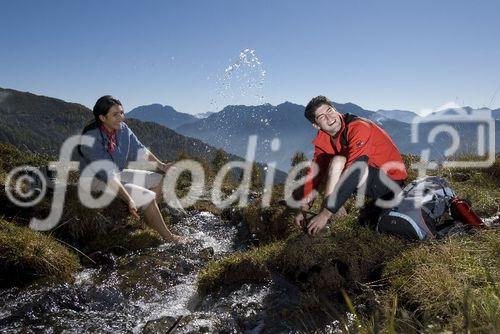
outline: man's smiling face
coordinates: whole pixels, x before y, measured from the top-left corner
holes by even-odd
[[[315,123],[313,126],[326,132],[332,136],[336,136],[341,128],[341,114],[335,110],[335,108],[326,104],[323,104],[317,108],[314,113],[315,115]]]

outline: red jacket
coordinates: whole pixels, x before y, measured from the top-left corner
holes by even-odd
[[[318,186],[322,183],[327,175],[330,162],[335,155],[340,155],[346,157],[346,164],[344,170],[350,166],[354,161],[363,156],[368,156],[368,165],[376,168],[380,168],[385,164],[389,162],[403,163],[401,155],[398,149],[390,137],[384,130],[374,123],[362,118],[356,118],[348,124],[347,135],[347,145],[342,146],[341,141],[342,134],[345,129],[345,119],[348,114],[343,114],[341,118],[342,125],[338,136],[332,137],[326,132],[319,130],[317,135],[313,142],[315,148],[313,160],[319,167],[318,175],[312,179],[313,170],[311,167],[308,171],[307,180],[304,187],[304,197],[308,196],[313,189],[317,190]],[[394,181],[406,179],[407,175],[406,168],[399,169],[393,168],[383,168],[384,172]]]

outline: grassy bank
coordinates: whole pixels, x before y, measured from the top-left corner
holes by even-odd
[[[355,207],[352,199],[346,204],[347,216],[335,221],[331,229],[315,237],[307,236],[292,223],[296,211],[281,203],[283,188],[275,186],[270,207],[262,208],[259,196],[246,208],[233,207],[222,211],[208,201],[200,201],[188,209],[209,211],[236,224],[243,222],[256,246],[248,251],[236,253],[218,261],[212,261],[199,273],[198,286],[202,294],[226,293],[246,283],[266,283],[279,275],[298,288],[300,296],[299,306],[280,315],[308,332],[338,320],[345,324],[346,331],[376,332],[376,329],[405,333],[453,330],[462,331],[491,332],[500,326],[498,322],[500,311],[498,282],[500,278],[500,233],[497,228],[468,235],[458,235],[441,240],[421,243],[410,243],[391,236],[378,234],[368,226],[369,214]],[[35,208],[18,208],[9,204],[6,198],[0,198],[6,205],[2,206],[0,225],[0,274],[5,285],[40,277],[52,277],[69,281],[82,262],[93,264],[87,257],[93,258],[91,254],[112,252],[122,254],[143,248],[157,246],[161,241],[157,234],[128,216],[127,209],[120,200],[113,201],[108,208],[88,209],[79,204],[76,187],[72,184],[67,190],[61,223],[49,233],[41,233],[30,230],[27,226],[31,217],[45,218],[50,211],[51,193]],[[495,164],[487,169],[437,170],[429,173],[446,177],[460,197],[469,199],[477,213],[486,218],[498,214],[500,205],[500,158]],[[4,178],[9,169],[24,164],[42,165],[45,158],[31,156],[12,147],[0,145],[0,154],[6,154],[10,158],[0,159],[0,178]],[[413,157],[404,157],[407,164],[411,163]],[[312,210],[319,210],[319,199]],[[417,175],[412,170],[409,182]],[[343,318],[350,311],[350,319]],[[6,195],[0,190],[0,197]]]
[[[407,250],[397,257],[386,263],[383,276],[389,283],[389,293],[397,294],[407,307],[413,309],[420,322],[432,324],[437,327],[442,323],[447,323],[449,327],[455,330],[468,329],[490,331],[500,328],[500,298],[498,282],[500,281],[500,232],[496,230],[486,230],[471,236],[457,236],[438,243],[432,242],[419,245]]]
[[[234,254],[222,260],[210,262],[199,275],[198,286],[202,294],[226,293],[246,283],[264,283],[273,279],[273,273],[280,274],[300,290],[300,303],[296,309],[282,313],[281,317],[308,332],[337,321],[345,332],[362,332],[371,333],[381,331],[410,333],[451,331],[490,332],[500,331],[500,295],[497,283],[500,279],[500,231],[496,228],[465,235],[450,236],[442,240],[412,243],[397,238],[379,234],[367,226],[369,219],[349,200],[346,206],[349,215],[335,221],[331,229],[315,237],[306,236],[293,225],[294,211],[281,205],[276,201],[268,208],[262,209],[257,206],[250,206],[243,210],[243,217],[250,230],[258,237],[260,244],[251,250]],[[500,160],[498,156],[494,165],[487,169],[470,169],[454,170],[441,168],[428,174],[444,176],[459,196],[470,200],[475,211],[484,218],[498,214],[500,201]],[[408,165],[414,158],[405,156],[405,161]],[[418,176],[412,171],[408,182]]]
[[[76,263],[80,262],[86,265],[98,265],[105,257],[101,254],[110,253],[120,255],[142,249],[160,245],[163,241],[158,234],[146,226],[142,218],[140,222],[130,218],[126,205],[119,199],[115,199],[109,206],[99,209],[90,209],[80,204],[76,183],[78,179],[78,173],[71,172],[68,186],[66,190],[62,215],[58,225],[49,232],[34,234],[48,240],[61,241],[56,243],[60,249],[64,249],[70,254],[75,254]],[[14,205],[7,197],[4,189],[6,176],[13,168],[26,165],[36,167],[45,166],[52,158],[20,150],[12,145],[0,143],[0,202],[4,204],[0,208],[0,217],[13,228],[5,229],[5,238],[17,231],[29,231],[28,227],[30,220],[34,217],[42,219],[48,216],[51,210],[53,193],[49,190],[40,203],[33,207],[25,208]],[[14,257],[16,253],[6,252],[0,257],[0,266],[19,273],[28,267],[32,268],[30,275],[19,276],[19,280],[6,276],[4,282],[14,285],[20,283],[21,279],[27,282],[34,278],[42,276],[64,276],[68,278],[71,272],[75,271],[78,266],[71,265],[66,260],[59,263],[63,267],[67,265],[66,270],[60,269],[65,275],[50,271],[37,266],[33,267],[26,257]],[[220,217],[231,215],[231,208],[224,212],[217,208],[211,201],[200,200],[186,210],[209,211]],[[179,196],[185,195],[189,189],[190,183],[190,175],[183,175],[179,181],[177,189]],[[238,187],[231,176],[224,185],[223,192],[229,195],[233,189]],[[32,239],[28,238],[16,239],[21,248],[30,249]],[[168,213],[161,211],[168,226],[175,220]],[[40,262],[47,262],[40,252]],[[213,177],[210,170],[207,174],[211,181]],[[38,253],[34,252],[30,260],[34,259]]]
[[[72,273],[80,267],[77,256],[63,245],[53,238],[44,234],[34,231],[26,227],[18,226],[13,223],[0,219],[0,286],[10,285],[11,281],[21,282],[35,278],[44,277],[52,277],[67,281],[72,280]]]
[[[100,209],[89,209],[80,204],[77,188],[74,182],[78,175],[72,175],[66,191],[62,217],[59,224],[49,232],[34,232],[27,227],[32,217],[43,219],[48,216],[51,209],[53,195],[50,190],[37,206],[27,208],[17,207],[7,198],[4,188],[5,177],[9,171],[16,167],[24,165],[33,166],[45,166],[50,158],[21,151],[11,145],[0,143],[0,202],[3,203],[0,209],[1,226],[0,237],[0,264],[3,286],[23,284],[39,277],[53,277],[69,280],[72,274],[80,267],[80,262],[95,265],[94,254],[110,253],[123,254],[140,249],[161,245],[162,240],[157,234],[142,223],[130,218],[127,208],[121,200],[115,199],[108,207]],[[167,224],[171,218],[165,215]]]

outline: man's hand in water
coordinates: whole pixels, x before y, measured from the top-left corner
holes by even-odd
[[[308,232],[310,235],[314,235],[325,227],[327,223],[329,218],[333,215],[331,212],[326,209],[323,209],[320,213],[311,219],[307,227]]]
[[[305,202],[301,205],[301,211],[296,215],[295,220],[295,224],[300,228],[304,228],[305,224],[306,224],[304,212],[308,210],[309,210],[313,203]]]

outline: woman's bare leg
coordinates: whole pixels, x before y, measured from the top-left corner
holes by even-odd
[[[158,186],[155,187],[150,189],[152,191],[156,193],[156,199],[157,203],[162,203],[164,200],[163,195],[163,191],[162,187],[163,183],[162,181]]]
[[[152,228],[157,231],[160,235],[165,241],[169,241],[178,242],[182,240],[182,237],[174,234],[168,229],[162,216],[159,208],[155,199],[149,204],[149,206],[144,209],[144,213],[147,224]]]

